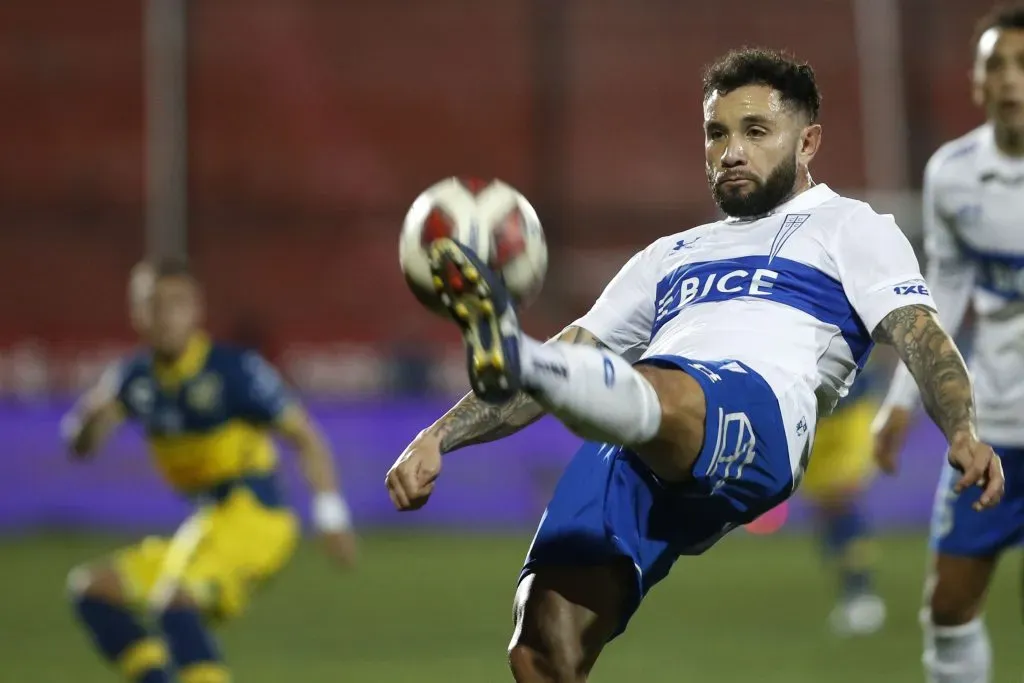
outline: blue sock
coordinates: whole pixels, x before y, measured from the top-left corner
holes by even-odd
[[[169,683],[170,679],[165,671],[161,670],[150,670],[142,675],[141,677],[136,679],[136,683]]]
[[[826,515],[824,532],[822,540],[826,556],[838,564],[841,594],[845,597],[851,597],[873,592],[873,551],[866,520],[856,504],[851,504],[845,510]]]
[[[88,630],[97,648],[109,662],[119,666],[129,678],[144,683],[170,683],[166,669],[166,652],[161,641],[152,638],[127,608],[87,596],[77,596],[74,601],[76,613]]]
[[[191,608],[171,607],[161,613],[159,620],[174,663],[182,678],[187,678],[183,673],[188,669],[197,667],[205,669],[213,668],[221,669],[221,655],[214,639],[207,628],[199,611]]]

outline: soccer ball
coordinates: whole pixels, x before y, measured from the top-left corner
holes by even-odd
[[[518,307],[528,306],[540,292],[546,274],[548,254],[544,233],[535,210],[523,195],[501,180],[482,180],[451,177],[434,184],[417,197],[405,217],[399,244],[399,261],[407,283],[418,300],[432,312],[447,315],[433,284],[428,257],[429,244],[440,238],[451,238],[472,250],[500,276]]]

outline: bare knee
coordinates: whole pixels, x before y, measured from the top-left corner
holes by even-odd
[[[537,574],[524,578],[517,589],[515,604],[515,628],[508,652],[509,664],[517,683],[584,683],[605,644],[616,631],[632,581],[631,566],[615,563],[610,565],[586,568],[567,568],[545,567]]]
[[[196,610],[200,608],[198,602],[192,594],[183,588],[178,587],[169,595],[162,609],[167,610]]]
[[[937,626],[959,626],[970,622],[980,616],[995,562],[993,558],[974,558],[939,555],[936,560],[928,602],[930,612],[931,622]]]
[[[67,578],[67,587],[72,598],[78,600],[89,598],[113,604],[123,604],[125,600],[125,595],[119,575],[113,568],[105,564],[87,566],[80,566],[72,569]]]
[[[706,411],[706,401],[701,386],[693,377],[677,369],[671,369],[650,365],[639,365],[636,369],[653,387],[659,398],[662,416],[657,436],[651,441],[637,449],[637,454],[653,472],[665,481],[679,482],[691,479],[693,467],[703,446]]]
[[[570,683],[584,680],[582,645],[563,625],[551,618],[551,610],[541,602],[548,600],[538,591],[531,591],[537,576],[527,576],[520,584],[517,590],[514,609],[515,619],[514,633],[508,651],[509,666],[517,683]]]
[[[582,645],[572,635],[552,624],[534,624],[524,632],[521,623],[517,620],[516,635],[510,645],[508,652],[509,664],[516,683],[581,683],[586,681],[587,669]]]

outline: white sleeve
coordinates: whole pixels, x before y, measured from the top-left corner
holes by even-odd
[[[572,324],[588,331],[615,353],[631,361],[638,359],[649,344],[655,313],[655,296],[659,267],[657,242],[633,256],[608,284],[588,312]]]
[[[845,293],[869,333],[873,333],[881,321],[891,312],[903,307],[916,304],[935,309],[935,304],[920,272],[920,266],[911,245],[891,215],[880,215],[866,207],[857,212],[839,229],[833,255]]]
[[[939,203],[938,172],[942,162],[941,158],[933,157],[926,166],[923,191],[923,222],[926,262],[926,278],[938,311],[940,322],[950,335],[955,335],[962,323],[973,291],[976,273],[975,263],[963,253],[951,221],[942,210]],[[899,362],[883,405],[912,409],[916,407],[919,396],[918,388],[913,377],[904,364]]]

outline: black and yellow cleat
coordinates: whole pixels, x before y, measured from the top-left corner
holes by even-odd
[[[434,285],[441,302],[462,331],[467,353],[467,364],[471,387],[474,393],[485,402],[499,404],[510,400],[520,390],[519,341],[521,332],[512,300],[500,278],[467,247],[449,238],[442,238],[432,242],[428,250]]]

